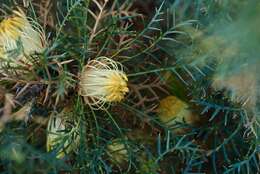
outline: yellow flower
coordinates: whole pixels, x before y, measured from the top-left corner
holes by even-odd
[[[112,143],[107,146],[108,151],[108,155],[111,157],[110,160],[115,163],[120,165],[121,164],[122,164],[128,160],[128,152],[126,146],[122,141],[123,140],[117,139],[112,140]]]
[[[57,115],[53,114],[51,115],[49,120],[47,130],[48,128],[47,139],[47,144],[46,144],[48,152],[53,150],[56,149],[61,149],[57,152],[56,157],[60,159],[64,157],[67,154],[76,149],[79,143],[79,136],[74,132],[65,133],[66,127],[66,121],[68,121],[65,116],[68,114],[71,116],[70,114],[71,112],[71,108],[69,107],[65,107],[62,112],[58,113]]]
[[[178,98],[174,96],[168,96],[160,101],[160,104],[157,110],[158,112],[159,119],[164,123],[169,126],[171,126],[177,123],[178,122],[182,123],[184,122],[190,124],[194,124],[198,119],[198,117],[192,113],[189,109],[187,104]],[[178,129],[177,132],[181,132],[182,130]]]
[[[123,71],[122,65],[106,57],[100,57],[95,60],[91,60],[84,68],[82,74],[81,72],[80,87],[79,94],[84,97],[85,102],[93,108],[99,109],[103,107],[105,103],[110,102],[119,102],[123,100],[126,94],[129,90],[127,86],[127,82],[128,80],[126,75]]]
[[[62,124],[62,119],[59,117],[54,117],[52,115],[48,123],[48,127],[47,142],[47,150],[48,152],[53,150],[55,147],[61,143],[62,143],[62,136],[66,135],[65,134],[64,129],[65,131],[65,126],[63,122]],[[66,155],[65,154],[61,149],[57,154],[57,158],[62,158]],[[66,145],[68,145],[67,142]]]
[[[13,11],[13,15],[7,17],[0,22],[0,58],[5,58],[3,59],[11,58],[15,60],[24,61],[26,60],[24,55],[30,55],[36,52],[42,52],[45,46],[45,39],[44,34],[40,26],[35,21],[28,19],[22,10],[18,9]],[[17,51],[16,56],[9,54],[13,51]]]

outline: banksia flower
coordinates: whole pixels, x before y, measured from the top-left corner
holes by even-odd
[[[122,142],[124,141],[120,139],[116,139],[112,140],[112,143],[107,146],[108,154],[110,156],[110,160],[116,164],[120,165],[121,164],[122,164],[128,160],[128,153],[126,145]]]
[[[165,124],[168,126],[171,126],[179,122],[179,123],[183,123],[184,122],[190,124],[194,124],[198,119],[198,117],[192,113],[189,109],[187,104],[178,98],[174,96],[169,96],[160,101],[160,104],[157,110],[158,112],[159,119]],[[182,130],[178,128],[176,132],[182,132]]]
[[[103,107],[105,103],[119,102],[124,99],[125,95],[128,91],[127,82],[128,80],[126,75],[123,71],[122,65],[106,57],[100,57],[96,59],[89,61],[87,65],[84,68],[81,74],[79,94],[84,97],[85,102],[93,108],[99,109]]]
[[[68,113],[71,117],[70,112],[71,114],[71,108],[69,107],[65,107],[62,111],[56,115],[54,114],[51,115],[49,120],[48,123],[47,144],[46,144],[48,152],[57,149],[56,157],[60,159],[64,157],[67,154],[76,149],[79,143],[79,137],[75,132],[71,133],[72,132],[67,133],[66,128],[66,126],[69,120],[65,117]]]
[[[29,55],[34,53],[43,51],[43,50],[45,46],[45,39],[44,34],[40,26],[34,21],[28,19],[22,10],[18,9],[13,11],[13,15],[7,17],[0,22],[0,58],[8,59],[11,58],[15,60],[24,61],[26,61],[25,56],[25,55]],[[10,54],[10,52],[12,52],[15,51],[15,54]]]
[[[65,126],[60,117],[56,117],[52,116],[51,117],[48,123],[48,127],[47,142],[47,151],[51,151],[60,144],[63,143],[62,138],[65,134]],[[57,154],[57,158],[63,158],[65,155],[64,151],[62,150],[60,150]],[[64,146],[68,146],[68,142],[66,140],[66,144],[65,142]]]

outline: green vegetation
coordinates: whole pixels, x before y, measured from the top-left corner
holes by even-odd
[[[260,160],[259,75],[260,21],[260,3],[256,0],[184,0],[52,0],[30,1],[0,0],[0,173],[79,173],[102,174],[112,173],[163,174],[219,173],[230,174],[255,174],[260,172]]]

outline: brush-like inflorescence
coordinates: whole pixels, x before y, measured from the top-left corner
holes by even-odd
[[[122,65],[116,62],[111,59],[104,57],[100,57],[90,61],[85,65],[80,78],[80,87],[79,94],[84,97],[85,102],[89,105],[94,107],[101,108],[103,107],[105,103],[119,102],[123,100],[125,96],[128,91],[127,82],[128,80],[126,75],[123,71]]]
[[[181,100],[175,96],[169,96],[161,100],[159,106],[157,110],[159,118],[163,123],[169,126],[172,126],[177,124],[178,123],[187,123],[191,125],[192,125],[198,121],[198,116],[194,115],[191,111],[188,104]],[[185,131],[181,128],[174,130],[176,132],[181,132]]]
[[[45,37],[40,25],[33,21],[30,22],[27,18],[24,12],[20,9],[13,11],[13,14],[3,19],[0,24],[0,54],[1,58],[6,59],[11,59],[28,63],[25,56],[28,56],[35,53],[39,53],[43,51],[46,45]]]
[[[59,113],[58,114],[52,113],[48,121],[47,129],[48,133],[47,134],[46,147],[48,152],[50,152],[54,151],[55,153],[57,158],[64,158],[66,154],[70,153],[73,150],[78,147],[79,141],[79,136],[76,134],[71,134],[71,135],[68,133],[68,129],[66,129],[66,125],[68,128],[68,122],[69,122],[71,118],[67,118],[71,112],[71,107],[67,106]],[[75,136],[75,137],[74,141],[69,141],[69,139],[66,139],[66,136]],[[59,149],[56,152],[55,150]]]

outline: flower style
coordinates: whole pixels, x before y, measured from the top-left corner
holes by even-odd
[[[93,108],[99,109],[103,107],[105,103],[118,102],[122,101],[124,99],[125,95],[129,90],[127,86],[127,82],[128,80],[126,75],[123,71],[123,68],[121,64],[110,59],[106,57],[100,57],[96,59],[89,61],[87,65],[84,68],[81,74],[79,94],[84,97],[85,102]]]
[[[0,58],[8,59],[11,58],[15,60],[24,61],[26,61],[25,55],[30,55],[36,52],[42,52],[45,47],[45,40],[44,33],[41,28],[39,24],[32,20],[28,19],[22,10],[18,9],[13,11],[13,15],[7,17],[0,22]],[[13,51],[18,52],[14,55],[9,53]]]

